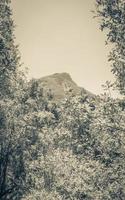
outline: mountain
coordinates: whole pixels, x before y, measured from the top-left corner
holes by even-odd
[[[62,99],[67,96],[71,96],[69,95],[75,96],[81,94],[81,93],[86,95],[93,96],[93,94],[83,88],[79,87],[72,79],[70,75],[67,73],[55,73],[55,74],[43,77],[39,79],[37,79],[37,81],[39,85],[39,87],[43,88],[43,93],[46,95],[48,93],[52,94],[53,98],[57,101]]]

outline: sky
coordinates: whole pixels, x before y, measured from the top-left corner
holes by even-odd
[[[13,17],[16,25],[15,33],[16,39],[16,43],[19,44],[19,48],[21,55],[21,60],[24,64],[22,65],[29,68],[28,78],[38,78],[55,73],[66,72],[70,74],[72,78],[78,85],[83,87],[88,90],[96,94],[102,93],[102,85],[108,80],[113,80],[113,76],[111,72],[110,73],[111,68],[108,62],[109,47],[106,47],[105,44],[106,37],[103,32],[99,31],[99,24],[97,19],[93,18],[94,14],[90,11],[95,10],[94,0],[12,0]]]

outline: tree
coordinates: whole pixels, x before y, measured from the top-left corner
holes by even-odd
[[[100,29],[103,30],[101,31],[106,30],[107,38],[107,43],[113,44],[112,45],[112,49],[109,56],[109,61],[113,62],[112,63],[112,70],[113,74],[115,74],[116,79],[115,83],[121,94],[125,94],[125,36],[124,38],[125,32],[125,4],[124,0],[96,0],[96,10],[97,16],[100,21]]]
[[[11,19],[12,13],[10,7],[10,0],[1,0],[0,3],[0,95],[1,99],[3,94],[4,98],[6,97],[4,96],[13,97],[14,93],[14,92],[18,86],[19,82],[19,68],[20,64],[19,62],[20,58],[18,50],[18,47],[15,45],[14,40],[14,32],[13,34],[14,28],[14,24],[12,18]]]
[[[36,141],[39,140],[38,137],[37,130],[35,133],[36,124],[31,126],[29,118],[31,119],[32,113],[31,107],[27,114],[25,111],[24,101],[25,93],[24,87],[25,83],[23,73],[19,70],[20,64],[18,48],[15,44],[14,39],[14,24],[12,18],[12,13],[10,7],[11,0],[1,0],[0,3],[0,199],[3,200],[11,199],[14,200],[18,199],[19,200],[24,192],[28,191],[29,186],[26,182],[26,178],[27,168],[29,162],[31,158],[36,160],[36,157],[32,157],[33,154],[37,153],[36,146],[38,147]]]
[[[14,155],[13,153],[15,146],[16,140],[18,137],[18,135],[15,135],[15,127],[14,118],[16,117],[15,112],[16,105],[17,101],[16,99],[13,100],[18,83],[17,80],[17,69],[19,64],[19,60],[17,48],[14,44],[14,39],[13,30],[14,28],[13,21],[11,18],[12,12],[11,14],[10,5],[10,1],[6,0],[1,0],[0,3],[0,123],[0,177],[0,198],[3,199],[7,199],[9,194],[13,192],[15,192],[15,188],[16,182],[15,178],[13,178],[17,176],[16,170],[15,172],[14,169],[17,170],[13,164],[17,161],[18,152],[17,151]],[[21,165],[21,156],[20,154],[20,158],[17,164],[17,168],[20,162]]]
[[[40,111],[39,103],[43,101],[38,102],[39,111],[37,111],[37,116],[39,116],[39,121],[42,126],[38,126],[38,129],[41,140],[41,151],[39,148],[39,153],[40,157],[29,165],[31,176],[34,181],[34,188],[30,190],[30,193],[23,199],[47,199],[45,200],[54,199],[70,199],[79,200],[83,198],[86,199],[92,199],[101,198],[102,193],[98,189],[95,183],[98,179],[99,175],[103,173],[103,165],[97,160],[93,158],[93,146],[93,142],[94,138],[91,137],[91,133],[89,132],[89,128],[92,118],[92,114],[94,111],[94,102],[87,97],[77,96],[79,97],[71,97],[62,101],[57,105],[52,106],[52,104],[47,104],[47,113],[44,109]],[[93,133],[93,135],[96,140],[96,136]],[[58,120],[56,117],[58,113]]]
[[[122,0],[96,0],[96,10],[97,16],[100,21],[100,28],[102,31],[106,30],[107,38],[106,43],[110,43],[112,45],[112,49],[109,56],[109,59],[112,63],[112,71],[116,78],[115,84],[117,88],[123,96],[123,99],[112,99],[111,96],[105,97],[100,103],[97,108],[92,126],[93,133],[96,134],[97,138],[95,145],[98,152],[99,152],[97,158],[100,162],[104,164],[106,170],[101,179],[102,181],[103,198],[110,199],[125,199],[125,178],[124,174],[125,168],[125,163],[123,158],[125,155],[125,150],[124,152],[125,143],[124,145],[125,138],[124,134],[125,130],[124,123],[125,118],[124,111],[125,105],[124,107],[125,84],[125,36],[124,38],[125,32],[125,2]]]
[[[99,178],[97,183],[99,187],[99,189],[102,193],[102,199],[124,199],[125,197],[125,177],[124,173],[125,169],[125,160],[124,162],[125,151],[124,146],[125,148],[125,134],[124,136],[125,128],[124,122],[125,120],[125,115],[124,111],[120,105],[119,107],[119,100],[117,99],[112,99],[108,96],[104,95],[103,99],[98,104],[94,113],[93,120],[91,124],[91,126],[90,131],[95,139],[96,136],[96,138],[93,150],[95,152],[94,157],[94,159],[99,161],[103,166],[103,172],[99,174]]]

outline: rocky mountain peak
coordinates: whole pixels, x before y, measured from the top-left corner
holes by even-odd
[[[65,72],[61,73],[57,73],[47,76],[43,77],[39,79],[38,78],[38,83],[41,88],[43,88],[44,95],[45,93],[51,92],[53,96],[56,101],[60,100],[67,96],[71,95],[75,96],[81,94],[79,93],[90,94],[88,95],[92,94],[90,93],[86,90],[85,89],[80,87],[74,82],[69,74]]]

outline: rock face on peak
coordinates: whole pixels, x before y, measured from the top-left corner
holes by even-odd
[[[44,95],[46,93],[51,93],[53,96],[54,100],[56,100],[57,101],[62,99],[67,96],[71,95],[75,96],[81,94],[81,93],[85,94],[92,95],[92,94],[83,88],[80,87],[74,82],[69,74],[64,72],[65,73],[55,73],[55,74],[40,78],[38,81],[39,86],[43,88]]]

